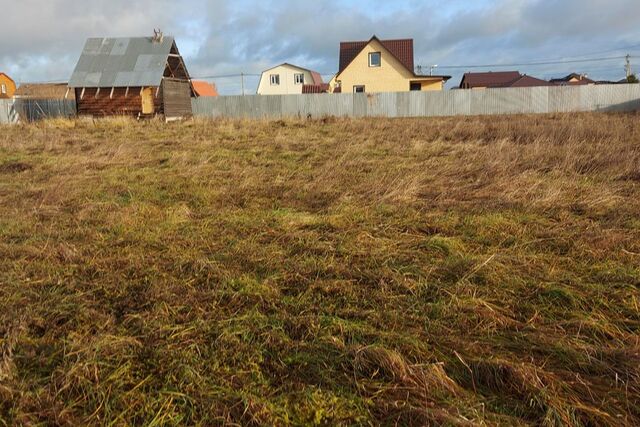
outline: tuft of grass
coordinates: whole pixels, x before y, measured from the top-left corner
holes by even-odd
[[[409,119],[346,119],[258,121],[198,119],[180,123],[140,122],[124,117],[96,120],[52,120],[3,128],[0,138],[0,425],[140,424],[145,425],[640,425],[640,184],[640,127],[637,113]]]

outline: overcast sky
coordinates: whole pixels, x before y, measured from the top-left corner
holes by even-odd
[[[640,0],[452,0],[442,1],[420,0],[393,1],[363,0],[322,0],[311,2],[284,0],[107,0],[0,0],[0,9],[5,14],[0,30],[0,70],[9,73],[17,82],[67,80],[72,72],[87,37],[151,35],[154,27],[161,27],[165,34],[175,36],[192,77],[221,76],[241,73],[256,74],[269,67],[287,61],[328,75],[337,72],[339,41],[344,40],[366,40],[374,34],[381,38],[414,38],[415,62],[426,66],[439,63],[438,73],[453,75],[452,84],[457,84],[464,69],[444,67],[483,64],[509,64],[561,59],[607,58],[629,54],[640,56]],[[492,70],[513,69],[542,78],[558,77],[573,71],[585,73],[596,79],[620,79],[624,77],[624,59],[538,66],[491,67]],[[223,94],[239,93],[241,78],[217,78],[211,80],[216,82]],[[246,82],[248,91],[254,91],[258,79],[249,77]],[[640,72],[640,57],[632,59]]]

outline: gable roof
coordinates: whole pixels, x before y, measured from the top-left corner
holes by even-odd
[[[414,56],[413,39],[380,40],[374,35],[369,41],[353,41],[340,43],[340,58],[338,74],[341,74],[362,51],[368,45],[375,40],[379,42],[386,49],[408,70],[413,73],[414,71]]]
[[[118,38],[90,38],[86,42],[82,53],[69,82],[70,88],[95,87],[125,87],[158,86],[162,81],[171,53],[177,54],[188,79],[188,73],[177,50],[174,38],[170,36],[165,36],[159,41],[155,41],[150,37]]]
[[[507,86],[508,87],[540,87],[553,86],[553,84],[545,80],[540,79],[527,75],[523,75],[518,79]]]
[[[312,83],[315,85],[320,85],[324,83],[321,74],[315,71],[302,67],[289,63],[283,63],[263,71],[262,74],[263,74],[276,68],[283,66],[287,66],[295,68],[302,71],[306,71],[310,73],[312,78]]]
[[[414,66],[414,54],[413,39],[380,40],[375,34],[369,41],[362,41],[340,42],[340,59],[339,70],[334,78],[338,77],[371,42],[377,41],[415,77],[424,78],[439,78],[445,81],[449,80],[452,76],[436,75],[419,75],[415,73]]]
[[[218,96],[217,88],[216,88],[215,84],[209,83],[205,81],[192,80],[192,84],[194,91],[195,95],[199,97],[214,97]]]
[[[565,84],[570,85],[585,85],[597,83],[594,80],[590,79],[585,75],[580,74],[576,73],[572,73],[562,78],[555,78],[550,80],[551,83],[561,85]],[[577,81],[570,81],[573,79],[577,79]]]
[[[469,88],[480,87],[494,88],[501,87],[505,87],[519,80],[523,76],[517,71],[507,71],[505,72],[469,72],[464,74],[460,84],[460,88],[464,88],[466,84]]]

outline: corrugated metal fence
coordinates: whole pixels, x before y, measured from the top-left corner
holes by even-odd
[[[76,104],[74,100],[42,99],[15,99],[15,109],[21,121],[26,121],[30,122],[48,118],[69,117],[76,115]]]
[[[343,117],[409,117],[538,113],[593,111],[640,111],[640,84],[620,84],[571,87],[512,88],[480,90],[461,90],[430,92],[414,92],[371,94],[316,94],[273,96],[237,96],[193,99],[193,115],[204,117],[257,118],[308,117],[338,116]],[[12,100],[0,100],[0,124],[39,120],[44,118],[69,117],[76,114],[75,100],[38,100],[16,99]]]
[[[359,117],[409,117],[544,113],[591,111],[640,111],[640,84],[608,85],[490,89],[484,90],[458,90],[431,92],[417,92],[366,94],[318,94],[261,96],[257,95],[208,98],[193,99],[193,112],[195,116],[212,117],[247,118],[321,117],[326,116]]]
[[[66,117],[70,117],[76,115],[76,106],[74,100],[58,100],[36,99],[12,99],[8,100],[0,100],[0,124],[11,124],[19,121],[30,122],[47,118]]]

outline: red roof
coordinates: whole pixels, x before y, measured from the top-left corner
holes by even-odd
[[[521,78],[523,76],[517,71],[510,71],[506,72],[484,72],[474,73],[476,72],[465,73],[460,84],[460,88],[490,88],[507,87]]]
[[[340,61],[338,74],[342,73],[366,46],[374,40],[378,41],[400,62],[409,70],[414,73],[414,60],[413,39],[380,40],[375,35],[368,41],[362,41],[340,42]]]
[[[192,83],[195,94],[199,97],[213,97],[218,96],[217,88],[216,88],[215,84],[211,84],[205,81],[201,81],[193,80]]]
[[[319,84],[307,84],[303,85],[302,89],[302,93],[304,94],[323,93],[328,93],[330,89],[330,88],[329,84],[323,83]]]
[[[320,74],[320,73],[314,71],[308,70],[311,74],[313,80],[313,84],[316,85],[321,85],[323,84],[323,80],[321,75]]]
[[[507,87],[537,87],[554,86],[547,81],[526,75],[524,75],[514,82]]]

